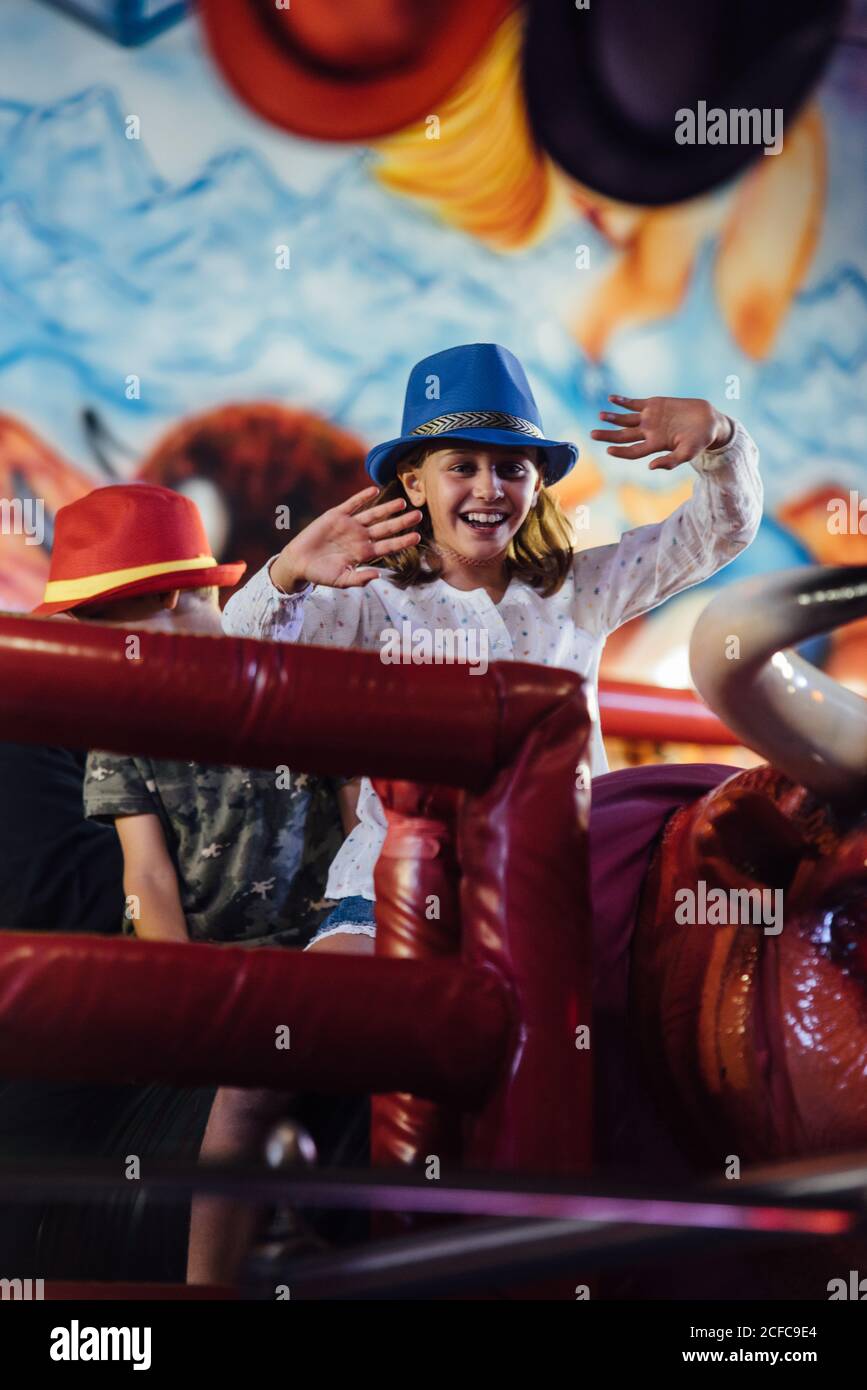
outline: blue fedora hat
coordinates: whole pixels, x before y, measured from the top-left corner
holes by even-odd
[[[380,487],[394,479],[399,459],[415,446],[434,441],[444,445],[454,439],[501,446],[531,446],[543,451],[546,484],[554,483],[566,475],[577,461],[578,449],[574,444],[550,440],[545,436],[537,407],[525,373],[518,359],[502,345],[481,343],[454,347],[425,357],[412,368],[406,392],[401,435],[373,448],[366,458],[367,472]]]

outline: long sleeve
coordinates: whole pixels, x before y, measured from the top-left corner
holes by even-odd
[[[307,644],[376,649],[380,642],[380,634],[389,621],[382,601],[371,585],[340,589],[324,586],[307,586],[297,594],[288,595],[276,588],[270,578],[270,560],[227,603],[222,616],[223,631],[227,635]]]
[[[676,594],[705,580],[736,558],[754,539],[762,517],[763,495],[756,445],[741,423],[735,421],[732,439],[721,449],[701,454],[691,462],[697,475],[691,497],[661,523],[639,527],[624,533],[619,543],[582,552],[575,559],[576,591],[584,594],[580,622],[606,634]]]
[[[294,642],[299,641],[303,624],[305,603],[313,589],[309,584],[296,595],[282,594],[271,581],[269,571],[271,559],[248,582],[229,599],[222,613],[223,632],[229,636],[241,636]]]

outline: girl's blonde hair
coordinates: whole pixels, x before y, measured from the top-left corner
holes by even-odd
[[[559,590],[570,571],[574,548],[574,535],[571,524],[556,499],[546,488],[543,481],[535,503],[509,545],[505,559],[507,579],[518,578],[548,598]],[[393,571],[392,581],[400,588],[430,584],[441,575],[442,560],[433,546],[433,530],[427,506],[422,506],[422,519],[413,529],[419,531],[422,538],[419,544],[382,558],[378,563]],[[400,475],[406,468],[418,468],[429,454],[439,451],[443,445],[419,445],[399,460],[398,474],[368,506],[374,506],[399,498],[408,500]],[[544,465],[540,460],[537,464],[544,476]]]

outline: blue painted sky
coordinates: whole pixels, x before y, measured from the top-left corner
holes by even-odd
[[[842,50],[820,93],[829,129],[829,199],[820,247],[772,357],[758,366],[739,353],[719,315],[712,292],[713,243],[703,247],[684,306],[668,320],[617,334],[602,365],[587,364],[567,331],[564,306],[576,301],[575,241],[589,244],[594,276],[608,267],[614,252],[578,217],[529,252],[502,257],[384,190],[370,177],[368,152],[291,139],[261,122],[227,95],[201,48],[196,24],[187,20],[143,48],[124,50],[48,7],[14,5],[0,10],[0,392],[3,408],[23,417],[70,457],[89,466],[79,418],[82,405],[97,406],[117,434],[143,450],[177,417],[227,399],[267,398],[313,406],[372,442],[396,433],[407,370],[418,357],[458,341],[502,341],[520,355],[534,384],[549,434],[585,439],[608,390],[709,396],[722,406],[726,375],[740,374],[743,394],[735,409],[759,442],[771,505],[827,475],[855,485],[867,477],[867,364],[867,184],[861,175],[866,99],[855,80],[856,49]],[[606,459],[612,482],[635,476],[634,466]],[[125,398],[124,379],[133,372],[141,378],[141,400]],[[133,113],[141,122],[141,140],[126,139],[124,122]],[[275,269],[277,245],[291,247],[291,270]]]

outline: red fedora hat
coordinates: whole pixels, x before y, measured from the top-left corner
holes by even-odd
[[[50,566],[43,602],[32,611],[34,615],[56,614],[99,601],[182,588],[235,586],[246,568],[246,563],[219,564],[212,555],[198,509],[190,499],[161,486],[138,483],[102,487],[57,510]]]
[[[325,140],[362,141],[388,134],[430,114],[433,104],[449,91],[477,57],[503,17],[513,8],[516,0],[440,0],[436,7],[424,0],[326,0],[280,8],[271,0],[198,0],[205,31],[218,66],[241,99],[263,117],[296,134]]]

